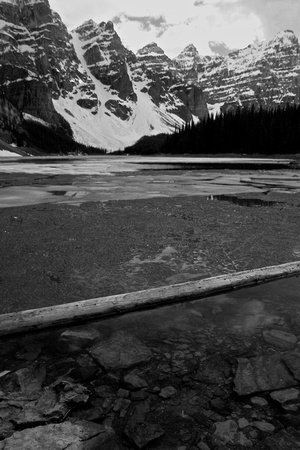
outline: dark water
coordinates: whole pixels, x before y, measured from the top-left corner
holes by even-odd
[[[239,206],[252,207],[257,206],[268,207],[272,207],[272,206],[284,203],[285,202],[270,201],[266,201],[256,198],[240,198],[235,196],[221,195],[216,195],[214,196],[209,196],[208,195],[207,200],[216,201],[214,200],[220,201],[224,201],[239,205]]]
[[[240,161],[236,162],[233,162],[228,159],[228,162],[217,162],[219,161],[201,162],[202,161],[190,163],[186,162],[182,163],[162,162],[155,162],[141,161],[137,163],[133,162],[133,164],[138,164],[147,167],[147,168],[141,170],[149,170],[150,165],[152,169],[168,171],[169,170],[224,170],[228,169],[233,170],[276,170],[293,168],[291,163],[284,162],[275,164],[270,162],[263,161],[257,162],[244,162]]]
[[[67,191],[63,191],[57,190],[59,191],[50,191],[51,194],[55,196],[63,196],[67,194]]]

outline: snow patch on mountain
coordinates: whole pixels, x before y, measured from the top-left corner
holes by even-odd
[[[98,101],[98,107],[95,114],[91,114],[90,110],[80,107],[77,102],[83,95],[79,92],[76,94],[73,92],[64,97],[60,96],[57,100],[53,100],[56,111],[64,117],[70,124],[76,141],[89,145],[99,146],[111,150],[115,150],[122,149],[136,141],[145,135],[164,133],[169,133],[174,130],[175,126],[184,123],[178,116],[166,112],[163,107],[160,108],[153,103],[147,94],[141,92],[145,83],[134,82],[134,90],[137,96],[136,102],[128,100],[121,101],[121,104],[130,109],[132,113],[129,118],[125,121],[113,114],[106,106],[108,101],[116,101],[120,104],[120,99],[117,94],[107,86],[103,85],[96,77],[92,75],[90,68],[84,57],[84,52],[88,41],[81,41],[78,32],[72,31],[72,42],[74,46],[81,65],[81,71],[87,74],[94,84],[94,93],[97,97]],[[130,77],[131,75],[131,70],[128,65],[127,69]],[[106,63],[109,59],[109,54],[107,54]],[[88,43],[92,42],[89,38]]]

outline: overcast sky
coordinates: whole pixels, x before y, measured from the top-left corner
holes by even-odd
[[[292,29],[300,38],[300,0],[146,0],[49,0],[52,9],[58,12],[66,25],[70,30],[81,24],[86,20],[92,19],[98,23],[110,20],[114,22],[115,28],[125,45],[134,52],[153,41],[163,48],[166,54],[170,57],[177,56],[187,44],[193,43],[202,55],[217,53],[223,54],[232,49],[243,48],[257,39],[271,39],[277,33],[285,29]]]

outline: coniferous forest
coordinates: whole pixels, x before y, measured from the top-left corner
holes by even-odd
[[[248,109],[238,108],[234,111],[223,113],[214,117],[210,116],[196,124],[188,123],[181,129],[163,139],[159,148],[151,149],[149,145],[143,149],[139,146],[139,153],[147,154],[151,153],[182,154],[262,154],[266,155],[281,154],[291,154],[300,153],[300,105],[288,105],[267,110],[262,108],[257,110],[254,106]],[[125,149],[130,153],[130,149]],[[133,149],[132,153],[137,153]]]

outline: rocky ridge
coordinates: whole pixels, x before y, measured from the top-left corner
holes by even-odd
[[[50,4],[46,1],[32,1],[0,2],[0,45],[1,49],[0,62],[0,74],[1,96],[8,100],[20,112],[32,115],[51,123],[57,123],[60,119],[51,100],[72,91],[74,82],[80,83],[83,77],[78,70],[79,62],[72,45],[70,36],[59,16],[50,9]]]
[[[70,34],[58,14],[52,11],[48,0],[31,1],[21,0],[12,1],[2,0],[0,4],[0,44],[1,50],[0,65],[0,77],[1,97],[9,102],[12,112],[15,108],[19,113],[19,119],[32,120],[32,116],[51,124],[70,123],[75,140],[85,143],[110,149],[118,149],[130,144],[146,134],[173,131],[175,126],[195,116],[202,119],[208,112],[200,87],[186,87],[180,74],[172,74],[170,70],[171,60],[164,55],[165,65],[161,66],[159,61],[151,65],[149,58],[153,61],[157,59],[157,55],[152,55],[150,48],[142,50],[136,55],[124,47],[111,22],[97,24],[91,20],[84,23]]]
[[[297,37],[290,31],[281,32],[269,42],[258,43],[224,56],[200,56],[194,45],[188,46],[172,61],[156,43],[150,43],[135,54],[126,48],[115,30],[112,22],[97,24],[91,19],[69,33],[58,14],[52,11],[48,0],[0,0],[0,119],[3,126],[2,137],[10,141],[14,131],[22,130],[22,121],[37,119],[56,126],[61,126],[79,142],[109,149],[119,149],[132,144],[143,136],[173,131],[175,127],[186,121],[203,119],[208,113],[208,109],[213,112],[234,108],[238,105],[270,106],[290,102],[299,102],[300,48]]]
[[[238,106],[272,107],[281,104],[294,103],[299,104],[300,100],[300,47],[298,39],[292,31],[287,30],[277,34],[272,40],[251,45],[244,49],[236,51],[225,57],[218,56],[205,58],[197,65],[198,81],[204,90],[205,98],[208,104],[222,107],[226,110]]]

